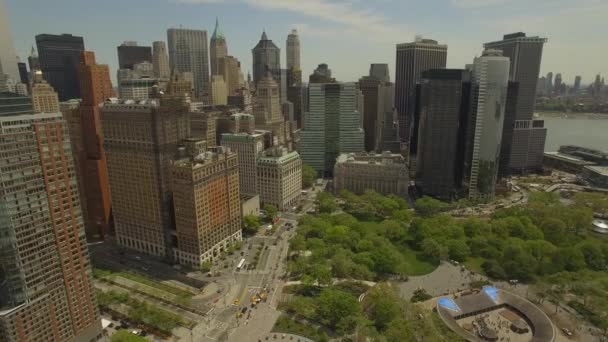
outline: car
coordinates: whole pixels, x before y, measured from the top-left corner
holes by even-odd
[[[567,328],[563,328],[561,329],[563,333],[567,336],[572,336],[573,334],[573,332]]]

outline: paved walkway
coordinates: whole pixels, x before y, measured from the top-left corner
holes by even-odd
[[[430,273],[422,276],[410,276],[407,281],[400,283],[399,288],[402,297],[409,300],[416,289],[423,288],[433,297],[455,292],[468,288],[470,282],[478,280],[485,280],[486,278],[480,275],[471,273],[467,270],[462,271],[460,267],[446,262],[442,262],[437,269]]]

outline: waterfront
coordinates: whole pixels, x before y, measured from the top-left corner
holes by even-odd
[[[545,126],[548,130],[548,135],[545,147],[545,151],[557,151],[560,145],[578,145],[601,150],[608,151],[608,115],[590,114],[569,114],[566,116],[563,114],[543,113],[537,118],[545,120]]]

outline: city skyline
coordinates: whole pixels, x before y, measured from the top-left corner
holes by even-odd
[[[561,72],[566,82],[571,83],[576,75],[582,75],[583,86],[592,81],[597,73],[605,74],[607,70],[602,58],[604,47],[590,43],[601,39],[601,33],[591,24],[608,11],[608,4],[593,0],[583,0],[574,4],[561,0],[549,2],[544,0],[529,4],[519,0],[486,1],[468,0],[439,0],[416,5],[413,12],[410,4],[387,0],[374,5],[374,9],[362,2],[330,2],[326,0],[309,1],[305,4],[289,1],[265,0],[151,0],[145,8],[129,1],[112,7],[113,0],[93,10],[100,15],[85,20],[69,15],[80,9],[90,11],[90,5],[71,0],[59,0],[58,5],[41,12],[37,10],[41,2],[35,0],[25,1],[5,0],[10,29],[18,54],[22,61],[28,57],[36,33],[70,33],[84,37],[86,50],[97,51],[99,62],[109,64],[113,77],[118,63],[114,48],[125,40],[134,40],[147,47],[157,40],[165,40],[166,29],[176,27],[206,30],[210,36],[217,16],[231,47],[231,54],[242,60],[244,74],[251,70],[251,46],[257,42],[263,29],[284,50],[284,41],[292,28],[298,29],[302,45],[302,70],[308,75],[318,63],[341,66],[334,71],[338,81],[354,81],[364,74],[370,63],[389,63],[389,69],[394,70],[394,44],[413,41],[416,34],[438,40],[449,45],[447,68],[461,68],[473,58],[481,54],[482,44],[508,33],[520,31],[550,38],[544,52],[541,73]],[[569,62],[577,58],[586,62],[577,65]],[[136,17],[130,15],[129,7],[140,14]],[[107,17],[112,17],[112,26],[107,25]],[[531,14],[540,12],[544,15],[535,17]],[[248,15],[248,20],[242,21],[243,15]],[[562,25],[567,20],[570,25]]]

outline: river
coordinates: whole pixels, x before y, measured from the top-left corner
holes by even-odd
[[[560,145],[577,145],[604,151],[608,151],[608,115],[588,114],[568,114],[567,117],[562,114],[541,113],[538,118],[545,120],[545,126],[548,130],[548,134],[545,147],[545,151],[557,151]]]

